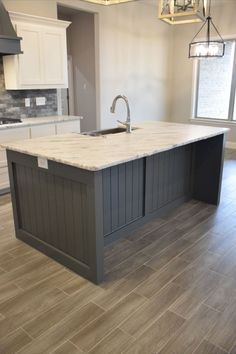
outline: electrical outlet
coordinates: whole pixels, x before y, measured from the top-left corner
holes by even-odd
[[[31,106],[31,102],[30,98],[25,98],[25,107],[30,107]]]
[[[46,98],[44,97],[36,97],[36,106],[41,106],[46,104]]]
[[[38,163],[38,167],[45,169],[48,169],[48,161],[47,159],[42,157],[38,157],[37,159]]]

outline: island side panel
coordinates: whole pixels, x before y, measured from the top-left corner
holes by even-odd
[[[222,180],[223,165],[224,159],[225,135],[223,134],[217,136],[200,141],[195,144],[195,156],[194,179],[193,198],[211,204],[217,205],[220,203],[220,199]]]
[[[179,147],[144,158],[109,168],[103,171],[104,227],[105,244],[124,237],[149,221],[165,214],[192,197],[193,166],[194,150],[193,143],[185,146]]]
[[[101,172],[91,172],[53,162],[48,160],[48,169],[42,169],[37,166],[37,158],[11,151],[7,151],[11,187],[16,234],[18,238],[50,256],[79,274],[97,283],[101,282],[103,278],[103,235],[102,212],[103,208],[102,201],[102,183]]]
[[[146,162],[146,182],[145,205],[145,216],[155,213],[158,217],[162,211],[166,212],[174,208],[183,201],[190,199],[192,195],[193,162],[194,150],[193,145],[190,144],[185,146],[180,147],[147,157]]]
[[[105,243],[115,240],[120,232],[123,233],[126,227],[134,223],[144,217],[144,191],[145,159],[142,158],[129,162],[107,168],[102,171],[103,185],[103,208],[104,206],[103,218]]]

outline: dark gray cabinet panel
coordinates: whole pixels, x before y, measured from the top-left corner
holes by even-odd
[[[146,172],[145,215],[155,212],[170,203],[185,196],[191,195],[192,177],[192,165],[194,149],[194,145],[188,145],[150,156],[146,160]]]
[[[104,237],[127,225],[144,216],[144,172],[145,174],[144,165],[144,159],[140,159],[103,170],[102,174],[103,180],[103,211]]]
[[[64,251],[69,255],[78,259],[83,263],[88,264],[88,238],[86,238],[88,205],[87,204],[87,187],[85,184],[49,174],[39,169],[34,169],[30,167],[15,164],[15,170],[17,182],[18,205],[18,210],[20,210],[19,224],[20,228],[60,250]],[[30,179],[30,183],[26,183]]]
[[[67,166],[50,161],[48,171],[37,167],[37,158],[9,151],[8,152],[9,172],[10,178],[16,235],[20,239],[57,260],[87,278],[97,283],[101,282],[103,278],[103,253],[104,241],[102,217],[103,213],[102,182],[101,172],[94,173]]]
[[[193,197],[204,202],[213,204],[218,205],[220,201],[222,175],[223,167],[224,153],[225,137],[223,134],[204,140],[200,141],[195,144],[196,153],[195,153],[194,176],[194,186]]]

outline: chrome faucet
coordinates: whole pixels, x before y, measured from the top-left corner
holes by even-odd
[[[115,109],[117,100],[119,99],[123,99],[125,101],[127,109],[127,117],[126,122],[122,122],[118,120],[119,123],[125,126],[126,126],[126,131],[127,133],[131,133],[132,129],[131,128],[130,111],[129,103],[127,97],[123,95],[119,95],[115,97],[112,103],[110,110],[111,113],[115,113]]]

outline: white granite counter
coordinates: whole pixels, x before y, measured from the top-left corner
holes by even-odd
[[[23,118],[19,118],[23,122],[19,123],[15,123],[7,124],[0,125],[0,131],[3,130],[16,128],[27,127],[38,125],[42,125],[46,124],[63,122],[84,119],[80,116],[71,116],[61,115],[59,116],[49,116],[41,117]]]
[[[226,133],[229,129],[205,126],[201,126],[163,122],[147,122],[143,123],[137,123],[133,126],[140,128],[129,134],[124,132],[110,135],[93,137],[79,134],[69,134],[38,138],[5,144],[5,148],[34,156],[44,158],[80,168],[93,171],[99,170],[125,162],[148,156],[201,140]]]

